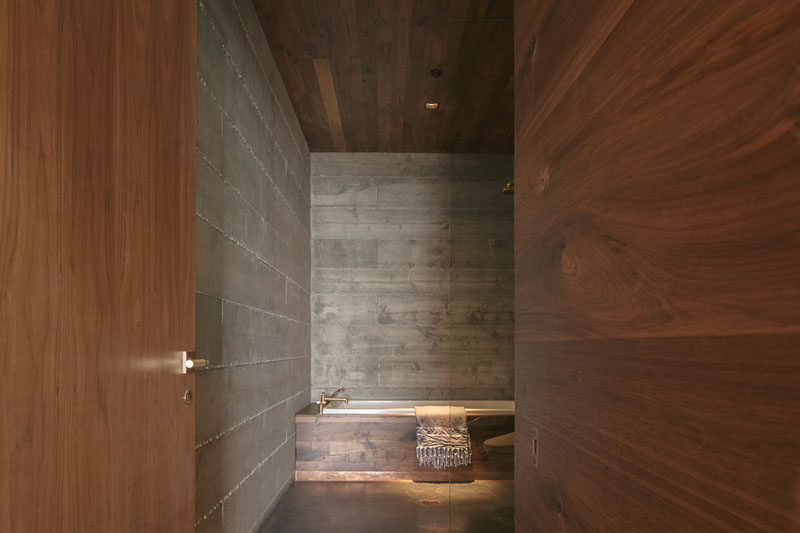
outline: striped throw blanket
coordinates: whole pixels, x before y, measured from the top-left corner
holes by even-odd
[[[421,466],[433,467],[437,469],[467,465],[471,463],[471,446],[466,421],[466,411],[464,407],[444,406],[419,406],[415,408],[417,426],[416,430],[417,438],[416,452],[418,461]]]

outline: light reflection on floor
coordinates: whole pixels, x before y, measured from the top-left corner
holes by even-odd
[[[416,483],[408,482],[297,482],[281,501],[260,531],[272,533],[316,531],[335,532],[374,532],[381,533],[410,532],[441,533],[445,532],[482,533],[496,533],[513,532],[513,482],[480,482],[453,484]]]

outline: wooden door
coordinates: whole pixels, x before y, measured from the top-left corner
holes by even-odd
[[[193,376],[180,374],[180,350],[192,349],[194,341],[194,147],[196,0],[142,1],[71,0],[44,2],[13,0],[0,3],[0,334],[0,531],[45,532],[187,531],[193,529],[194,485],[194,406],[183,403],[184,391],[194,389]]]

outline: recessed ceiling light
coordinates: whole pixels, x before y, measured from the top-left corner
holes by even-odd
[[[439,105],[437,102],[429,102],[425,104],[425,109],[430,110],[434,110],[438,109]]]

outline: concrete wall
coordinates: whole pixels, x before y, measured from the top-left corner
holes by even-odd
[[[513,175],[513,156],[429,154],[315,154],[311,156],[312,180],[312,400],[322,391],[344,386],[348,397],[364,399],[513,399],[513,197],[502,195],[501,188]]]
[[[196,527],[203,531],[246,531],[260,523],[294,478],[294,413],[308,402],[310,365],[309,340],[310,237],[309,232],[309,154],[303,136],[250,0],[200,0],[198,9],[197,162],[197,326],[196,351],[211,360],[211,367],[196,374]]]

